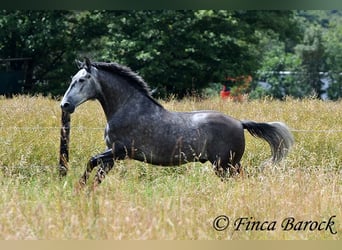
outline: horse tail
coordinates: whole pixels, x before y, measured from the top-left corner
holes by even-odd
[[[258,123],[251,121],[242,121],[243,128],[247,130],[252,136],[257,137],[263,139],[267,141],[271,148],[272,154],[272,163],[276,163],[282,160],[288,154],[289,150],[294,143],[294,139],[292,134],[284,123],[278,122],[262,123]]]

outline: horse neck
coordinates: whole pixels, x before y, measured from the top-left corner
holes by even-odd
[[[100,78],[100,82],[102,93],[97,97],[106,115],[107,121],[113,116],[120,110],[122,111],[129,108],[129,113],[135,112],[142,107],[146,108],[145,112],[149,112],[148,107],[152,106],[148,104],[157,105],[148,100],[147,102],[143,93],[141,93],[135,89],[127,82],[119,76],[120,77],[108,78]]]

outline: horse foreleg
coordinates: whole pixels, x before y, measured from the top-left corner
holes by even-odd
[[[111,169],[113,168],[114,164],[114,160],[113,155],[106,157],[101,159],[101,165],[99,168],[95,177],[94,184],[94,188],[100,184]]]
[[[85,186],[89,178],[89,176],[93,169],[100,164],[103,165],[112,163],[112,165],[109,169],[108,171],[113,167],[114,163],[113,154],[111,149],[109,150],[108,150],[102,154],[97,155],[93,157],[88,161],[86,170],[82,176],[79,181],[79,183],[81,187]],[[101,169],[100,167],[99,172]]]
[[[118,142],[113,144],[112,149],[109,150],[102,154],[101,160],[101,164],[95,177],[94,185],[94,189],[95,188],[103,181],[105,177],[112,168],[113,168],[114,164],[114,159],[118,160],[122,160],[126,158],[129,153],[129,151],[124,144]]]
[[[81,178],[80,177],[79,184],[80,188],[84,187],[86,184],[90,174],[95,167],[99,164],[97,156],[96,156],[94,157],[93,157],[88,161],[86,169],[84,173]]]

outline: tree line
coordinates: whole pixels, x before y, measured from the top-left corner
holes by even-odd
[[[1,10],[0,15],[0,59],[21,58],[29,58],[29,63],[24,66],[22,61],[12,61],[5,66],[0,66],[0,70],[17,70],[24,67],[28,75],[24,87],[25,93],[41,93],[56,96],[63,94],[72,76],[77,70],[74,60],[86,56],[97,61],[114,61],[130,67],[144,78],[160,97],[166,97],[171,94],[180,97],[194,93],[201,94],[211,88],[219,88],[227,77],[235,78],[243,76],[251,76],[253,80],[245,90],[253,99],[268,95],[281,99],[288,95],[298,97],[315,96],[319,99],[324,94],[335,101],[342,96],[342,58],[340,53],[342,46],[342,11],[303,11],[191,10],[87,11],[48,10],[40,11],[17,10],[13,11]],[[329,85],[325,86],[322,77],[329,79]],[[260,86],[259,81],[267,82],[267,86]]]

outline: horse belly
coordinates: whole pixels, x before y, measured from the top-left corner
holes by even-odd
[[[175,133],[169,134],[168,131],[164,131],[164,133],[154,136],[150,137],[151,140],[143,142],[142,141],[140,146],[137,145],[136,152],[140,152],[134,156],[134,159],[142,160],[155,165],[172,166],[179,165],[195,161],[205,161],[205,155],[202,151],[205,147],[205,141],[201,139],[200,133],[187,133]]]

